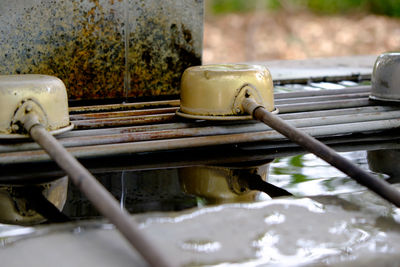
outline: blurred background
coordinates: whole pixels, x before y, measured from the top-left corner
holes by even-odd
[[[281,59],[298,59],[358,55],[377,55],[383,52],[400,50],[400,0],[394,0],[205,0],[205,15],[203,59],[204,64],[212,63],[254,61]]]

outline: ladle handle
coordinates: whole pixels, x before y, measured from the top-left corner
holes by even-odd
[[[358,182],[398,207],[400,207],[400,192],[395,188],[385,181],[373,176],[345,158],[341,156],[335,151],[309,135],[297,129],[277,116],[268,111],[263,107],[258,104],[251,98],[247,98],[243,100],[242,105],[245,111],[252,115],[255,118],[263,122],[283,135],[292,141],[300,145],[310,152],[324,160]]]
[[[159,253],[152,245],[150,241],[140,230],[137,224],[134,222],[125,209],[121,209],[115,198],[97,181],[95,177],[72,156],[53,136],[49,134],[41,124],[36,124],[29,128],[29,132],[31,136],[51,157],[68,175],[74,183],[86,196],[100,213],[104,216],[109,219],[129,242],[144,258],[151,266],[173,266],[166,261],[164,256]]]

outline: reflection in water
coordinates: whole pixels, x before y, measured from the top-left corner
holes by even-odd
[[[214,204],[228,202],[245,202],[256,200],[259,195],[258,191],[251,190],[245,180],[245,177],[253,176],[257,179],[265,181],[267,178],[269,170],[269,163],[258,166],[242,167],[208,166],[196,166],[179,169],[179,180],[183,191],[189,194],[195,195],[203,198],[210,204]]]
[[[316,156],[312,154],[306,154],[304,155],[298,155],[290,157],[277,159],[271,164],[271,171],[269,179],[269,182],[286,189],[297,196],[332,195],[343,193],[354,192],[363,190],[363,187],[361,186],[352,179]],[[339,153],[343,156],[367,171],[369,170],[366,158],[366,151],[356,151],[354,152]],[[384,177],[384,175],[376,174],[380,177]]]
[[[267,182],[268,178],[270,161],[258,165],[242,166],[238,167],[226,166],[196,166],[179,169],[179,180],[184,192],[204,198],[208,204],[217,204],[235,202],[246,202],[259,200],[271,197],[291,196],[292,194],[285,190]]]
[[[400,150],[375,150],[373,151],[369,151],[367,156],[369,165],[372,171],[379,173],[383,173],[390,176],[389,182],[394,183],[398,183],[400,180],[400,166],[399,162],[400,156]]]
[[[240,168],[214,166],[178,169],[143,171],[125,171],[96,175],[100,180],[130,212],[173,210],[176,212],[136,215],[141,228],[155,240],[178,266],[344,266],[361,266],[381,264],[392,265],[400,261],[400,210],[360,186],[351,179],[311,154],[307,154],[275,160],[271,165],[270,174],[267,180],[268,165]],[[16,258],[22,250],[29,254],[29,260],[37,258],[41,251],[48,251],[50,267],[60,260],[70,266],[82,264],[79,260],[85,258],[85,266],[92,260],[92,266],[107,266],[108,261],[129,263],[114,266],[132,266],[132,254],[123,254],[102,256],[104,251],[115,251],[125,244],[111,224],[91,224],[84,221],[60,226],[32,227],[27,228],[0,225],[0,243],[4,245],[0,252],[0,257],[6,262]],[[249,174],[256,174],[271,183],[283,187],[298,196],[306,195],[310,198],[258,198],[259,192],[249,189]],[[368,152],[368,165],[365,152],[340,153],[365,169],[387,173],[394,182],[396,170],[388,171],[386,165],[398,167],[397,163],[382,165],[378,160],[388,163],[381,151]],[[96,217],[94,211],[78,191],[71,189],[64,212],[75,218]],[[12,242],[26,236],[37,236],[22,242],[15,242],[8,246]],[[52,262],[52,250],[63,250]],[[85,256],[77,257],[70,256],[85,252]],[[251,197],[243,203],[242,196]],[[219,203],[204,207],[204,203]],[[199,206],[185,211],[176,211]],[[90,250],[85,249],[90,242]],[[261,201],[252,202],[253,198]],[[237,202],[229,204],[220,203]]]
[[[333,167],[311,154],[307,154],[277,159],[271,163],[267,162],[247,165],[243,163],[239,166],[198,166],[182,168],[140,171],[129,171],[125,170],[95,174],[99,180],[120,202],[121,207],[125,207],[129,212],[134,213],[153,211],[174,211],[211,204],[235,202],[263,201],[271,197],[288,196],[292,193],[297,196],[333,195],[364,190],[361,186]],[[90,203],[75,186],[70,186],[63,212],[72,219],[98,218],[100,216]],[[387,164],[387,156],[381,151],[368,152],[369,165],[375,172],[380,171],[388,173],[388,166],[397,166],[396,162]],[[364,169],[368,169],[365,152],[354,152],[340,153],[346,157],[358,164]],[[385,166],[376,159],[384,159]]]
[[[59,211],[63,209],[63,208],[66,201],[68,188],[68,177],[63,177],[53,180],[55,181],[40,184],[24,185],[0,185],[0,223],[24,225],[32,225],[42,223],[47,221],[52,222],[64,222],[69,219]]]
[[[194,196],[182,192],[179,182],[178,173],[178,169],[163,169],[159,170],[139,171],[119,171],[96,174],[96,178],[106,187],[116,199],[120,201],[120,206],[125,208],[131,213],[137,213],[155,211],[163,211],[180,210],[198,206],[200,200]],[[71,185],[63,212],[73,219],[99,218],[100,215],[86,198],[75,186]]]
[[[125,207],[126,195],[127,191],[126,184],[126,172],[124,171],[122,171],[121,178],[121,189],[120,206],[120,207],[122,211]]]

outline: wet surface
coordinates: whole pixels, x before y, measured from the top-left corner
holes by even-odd
[[[142,229],[154,239],[161,250],[178,266],[275,266],[283,264],[287,266],[334,266],[338,265],[361,266],[374,263],[396,266],[399,259],[398,252],[400,248],[400,214],[398,209],[358,185],[332,167],[309,154],[302,154],[276,159],[272,163],[259,165],[268,172],[267,181],[294,194],[290,197],[270,198],[267,194],[258,192],[249,199],[238,199],[241,189],[232,185],[232,176],[228,175],[224,187],[231,192],[231,202],[221,195],[222,201],[215,203],[215,196],[209,197],[209,192],[188,192],[188,181],[181,180],[191,168],[139,171],[122,171],[99,175],[99,179],[130,212],[139,213],[132,218],[140,223]],[[74,265],[81,266],[87,265],[106,266],[112,262],[114,266],[131,266],[133,261],[138,266],[143,263],[137,255],[130,252],[129,247],[113,227],[101,221],[80,221],[71,223],[24,227],[0,225],[1,258],[12,266],[38,262],[43,266],[51,266],[59,261],[66,266]],[[395,160],[396,150],[356,151],[341,154],[368,171],[381,172],[378,176],[395,183],[398,179],[397,165],[389,163],[385,153]],[[76,189],[70,188],[64,213],[75,219],[92,218],[99,216]],[[211,167],[214,182],[224,173],[232,167]],[[46,251],[46,260],[40,259],[41,251]],[[193,178],[199,170],[188,172]],[[212,186],[203,173],[202,180]],[[219,183],[219,192],[223,192]],[[17,257],[22,252],[24,257]]]
[[[181,186],[177,169],[166,169],[164,170],[136,171],[120,171],[101,174],[97,174],[96,177],[114,196],[120,202],[120,206],[125,208],[131,213],[139,213],[155,211],[162,211],[181,210],[197,206],[198,200],[196,196],[183,192]],[[63,212],[73,220],[89,218],[100,218],[99,214],[81,192],[71,184],[68,194],[68,198],[65,206]]]
[[[279,199],[245,204],[227,204],[171,213],[156,213],[136,216],[135,220],[140,222],[142,229],[149,235],[176,266],[274,266],[282,264],[286,266],[333,266],[337,265],[362,266],[367,263],[378,263],[395,267],[399,259],[398,255],[400,236],[399,214],[397,210],[368,192],[304,198]],[[13,266],[20,266],[27,262],[31,264],[40,262],[42,266],[50,266],[59,261],[62,266],[76,265],[81,266],[86,265],[106,266],[112,262],[114,266],[131,266],[133,261],[139,267],[142,262],[136,255],[129,252],[129,248],[120,235],[107,224],[80,223],[59,226],[12,229],[3,228],[2,241],[4,246],[0,251],[1,259]],[[25,235],[33,238],[13,242],[13,234]],[[44,259],[40,257],[44,250],[47,255]],[[25,257],[16,257],[22,253]]]
[[[375,265],[398,266],[400,243],[399,210],[373,194],[318,158],[289,145],[279,151],[271,143],[271,148],[247,145],[237,148],[243,159],[228,162],[228,158],[235,156],[228,151],[215,151],[209,158],[216,154],[227,162],[209,165],[189,161],[197,155],[182,151],[174,164],[164,164],[175,159],[167,154],[147,156],[153,160],[153,164],[140,165],[140,159],[144,154],[124,158],[124,167],[102,165],[100,161],[96,162],[95,176],[133,216],[133,220],[139,222],[142,230],[154,240],[155,245],[176,266],[358,266]],[[39,265],[44,266],[146,266],[140,257],[134,253],[114,227],[103,220],[90,204],[75,187],[69,185],[67,199],[62,211],[72,222],[58,224],[50,223],[28,227],[0,224],[0,256],[7,266]],[[388,144],[379,133],[365,136],[367,145],[356,144],[363,138],[356,136],[333,137],[327,141],[337,145],[343,156],[380,178],[396,184],[400,178],[397,161],[398,150],[390,149],[399,144],[398,139],[390,139]],[[282,86],[283,91],[306,87],[310,90],[320,87],[328,90],[354,85],[351,81],[340,84],[323,83],[317,84]],[[259,149],[257,156],[251,159],[246,153],[255,148]],[[392,131],[385,134],[392,137],[399,134]],[[285,190],[283,194],[272,186]],[[271,163],[273,155],[278,155]],[[285,191],[294,195],[289,197]],[[347,147],[341,146],[347,142]],[[266,158],[268,152],[272,153]]]
[[[269,182],[289,190],[294,194],[298,196],[333,195],[344,193],[349,193],[364,190],[361,186],[341,172],[324,161],[311,154],[305,154],[284,158],[276,159],[271,167],[271,173],[269,177]],[[369,171],[367,160],[367,151],[357,151],[353,152],[340,153],[343,156],[358,164],[364,170]],[[384,177],[384,175],[376,175],[379,177]]]

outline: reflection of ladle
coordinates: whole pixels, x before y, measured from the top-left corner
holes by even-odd
[[[55,206],[43,195],[40,187],[31,185],[29,186],[21,186],[18,191],[18,196],[26,200],[29,205],[29,208],[46,218],[49,223],[55,222],[54,223],[66,222],[70,220],[68,216],[63,213]]]
[[[400,155],[400,150],[396,149],[388,149],[386,150],[375,150],[367,152],[367,157],[369,168],[373,171],[379,173],[383,173],[389,175],[390,177],[387,182],[394,183],[398,183],[400,180],[400,166],[398,163]]]
[[[247,201],[253,201],[257,196],[259,191],[263,192],[272,197],[291,196],[292,194],[283,189],[266,182],[269,170],[269,163],[255,166],[242,166],[238,167],[228,166],[194,166],[179,169],[179,181],[184,192],[205,198],[210,203],[238,202]]]
[[[151,244],[147,237],[140,231],[138,226],[133,222],[125,209],[121,209],[118,203],[112,195],[47,131],[58,132],[72,128],[69,122],[67,99],[65,87],[61,80],[54,77],[42,75],[12,75],[8,76],[0,76],[1,111],[0,120],[0,138],[22,138],[28,133],[53,159],[68,175],[74,183],[86,196],[101,214],[110,220],[125,237],[152,266],[170,266],[161,254]]]
[[[186,70],[182,77],[181,88],[181,106],[177,114],[185,117],[197,119],[224,120],[231,118],[236,118],[249,114],[287,137],[292,141],[302,146],[310,152],[316,155],[337,168],[361,184],[367,187],[385,199],[400,207],[400,192],[386,182],[373,176],[314,138],[300,131],[270,112],[274,108],[270,106],[273,101],[272,89],[273,85],[271,77],[267,69],[261,66],[241,65],[212,65],[192,67]]]
[[[247,176],[242,176],[241,178],[242,180],[250,190],[256,190],[261,191],[267,194],[272,198],[277,197],[288,196],[292,196],[292,194],[284,189],[276,186],[263,180],[260,175],[254,173]]]
[[[68,177],[65,176],[47,183],[23,185],[5,184],[0,186],[0,223],[24,225],[33,225],[41,223],[47,220],[49,222],[64,222],[69,220],[69,218],[61,212],[66,200],[68,187]]]

